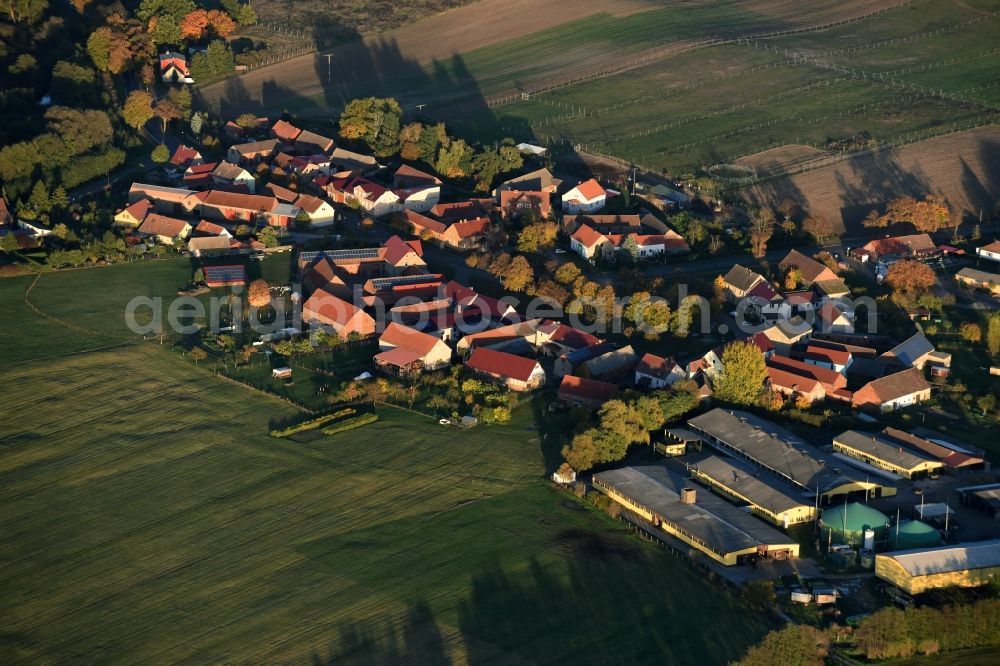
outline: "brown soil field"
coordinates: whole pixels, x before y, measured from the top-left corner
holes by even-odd
[[[329,77],[325,55],[311,53],[251,71],[199,90],[199,102],[208,108],[230,115],[240,111],[273,112],[289,107],[304,116],[321,112],[324,106],[339,106],[343,99],[363,94],[389,94],[411,103],[440,101],[441,90],[429,90],[425,65],[450,60],[461,54],[600,13],[621,16],[653,10],[663,5],[649,0],[483,0],[450,10],[369,39],[344,44],[333,49]],[[803,2],[799,0],[751,0],[740,4],[741,10],[769,17],[785,28],[822,26],[830,22],[864,16],[881,9],[900,5],[902,0],[848,0],[838,3]],[[531,89],[599,73],[622,62],[622,52],[613,46],[573,45],[555,57],[534,61],[535,71],[527,74]],[[641,57],[660,58],[685,48],[689,35],[664,35],[662,45],[629,55],[629,60]],[[477,92],[474,80],[470,90],[456,90],[466,84],[465,80],[452,87],[450,99],[461,99]],[[520,72],[511,71],[508,81],[500,82],[503,87],[526,84]],[[674,4],[704,5],[706,0],[688,0]],[[729,34],[734,30],[731,26],[720,26],[720,33]]]
[[[826,156],[827,152],[820,149],[804,145],[790,144],[737,159],[736,164],[752,167],[758,175],[763,176],[776,173],[786,172],[801,166],[819,158]]]
[[[839,232],[855,233],[860,230],[860,222],[870,210],[900,196],[922,197],[929,194],[945,195],[954,211],[966,222],[978,219],[981,209],[985,219],[990,218],[1000,196],[1000,126],[989,126],[933,138],[897,148],[855,157],[800,174],[765,182],[751,188],[744,194],[751,202],[774,205],[787,197],[799,202],[808,214],[830,220]]]

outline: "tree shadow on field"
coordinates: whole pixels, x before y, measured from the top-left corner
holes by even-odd
[[[426,601],[421,599],[410,602],[404,619],[400,620],[385,616],[370,620],[353,622],[342,628],[334,645],[326,653],[313,652],[311,659],[312,666],[328,666],[380,664],[417,664],[431,666],[446,666],[452,662],[445,653],[445,643],[431,610]]]
[[[846,164],[853,176],[849,181],[841,171],[837,172],[836,180],[841,202],[841,216],[846,234],[866,233],[861,222],[873,208],[884,209],[885,204],[892,199],[903,196],[919,198],[936,192],[931,190],[929,177],[920,169],[905,170],[901,167],[896,150],[883,150],[861,157],[847,160]]]
[[[973,162],[978,162],[983,175],[980,179],[963,156],[962,161],[962,172],[961,183],[968,201],[977,210],[969,211],[965,221],[974,224],[979,222],[979,210],[982,211],[983,221],[996,217],[1000,203],[1000,178],[1000,139],[984,138],[979,141],[976,149],[977,155]]]

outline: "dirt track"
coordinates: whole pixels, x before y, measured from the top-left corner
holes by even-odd
[[[747,197],[759,203],[776,204],[786,197],[799,201],[809,214],[829,219],[839,231],[857,231],[861,221],[871,208],[903,195],[922,197],[928,194],[943,194],[957,213],[967,220],[977,219],[981,209],[985,219],[989,219],[1000,196],[1000,127],[990,126],[930,139],[898,148],[850,159],[798,175],[763,183],[748,191]]]
[[[337,106],[343,99],[363,94],[390,94],[412,103],[428,101],[427,75],[422,66],[438,61],[445,61],[456,55],[509,40],[595,14],[627,15],[663,7],[646,0],[484,0],[437,15],[378,37],[334,48],[330,77],[326,77],[326,58],[313,53],[255,70],[200,90],[202,104],[228,115],[241,111],[271,112],[289,107],[304,115],[322,111],[324,106]],[[803,4],[800,0],[750,0],[741,4],[741,9],[768,17],[786,28],[812,26],[866,15],[876,10],[899,5],[901,0],[848,0],[838,3]],[[582,44],[566,49],[556,57],[535,63],[539,70],[528,74],[534,87],[543,82],[559,81],[604,70],[613,63],[620,63],[622,55],[616,47]],[[664,35],[663,44],[647,51],[668,53],[687,40],[688,35]],[[511,85],[522,74],[510,71],[501,85]],[[703,5],[705,0],[687,0],[687,4]],[[729,33],[731,25],[719,29]],[[447,94],[447,86],[438,94]]]

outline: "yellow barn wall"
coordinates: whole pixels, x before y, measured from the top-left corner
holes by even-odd
[[[927,590],[954,586],[961,587],[975,587],[987,584],[994,578],[1000,575],[1000,567],[993,567],[940,573],[921,576],[910,576],[903,567],[890,557],[877,555],[875,572],[878,577],[892,584],[910,594],[918,594]]]

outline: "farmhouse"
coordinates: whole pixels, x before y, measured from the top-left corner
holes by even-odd
[[[922,370],[927,364],[951,367],[951,354],[946,352],[938,352],[922,331],[918,331],[911,337],[881,355],[883,359],[896,361],[906,367],[912,367]]]
[[[223,222],[254,222],[261,221],[276,227],[287,227],[297,216],[300,211],[297,207],[280,202],[274,197],[216,190],[196,193],[195,198],[200,214],[205,217]]]
[[[686,378],[685,370],[671,358],[665,358],[647,352],[640,360],[635,369],[634,383],[639,387],[653,389],[660,389],[671,385],[677,381]]]
[[[431,208],[430,213],[435,218],[445,223],[450,223],[456,221],[469,220],[489,216],[492,209],[492,203],[490,199],[478,199],[474,198],[457,202],[439,203]]]
[[[400,197],[393,191],[381,185],[362,177],[349,177],[347,178],[321,178],[316,181],[335,202],[345,204],[355,203],[374,217],[378,217],[402,210],[404,208],[400,201]]]
[[[822,385],[818,380],[811,377],[800,375],[778,367],[767,365],[768,387],[773,391],[797,398],[801,397],[811,403],[823,400],[827,394]]]
[[[160,77],[163,82],[187,82],[186,80],[191,78],[186,57],[180,53],[168,51],[159,55],[159,69]]]
[[[877,576],[911,595],[919,594],[931,589],[950,587],[976,587],[988,584],[1000,575],[1000,539],[876,554],[875,571]]]
[[[887,412],[909,406],[930,399],[931,389],[920,370],[915,368],[905,370],[876,379],[854,392],[852,402],[853,406],[865,409],[876,409],[882,412]]]
[[[600,342],[569,352],[564,353],[557,358],[553,367],[553,374],[557,377],[561,377],[575,372],[577,368],[581,368],[583,363],[614,349],[614,346],[608,342]]]
[[[553,177],[549,169],[544,168],[515,177],[503,182],[494,189],[492,193],[495,202],[499,202],[499,193],[506,190],[555,193],[563,182]]]
[[[863,262],[879,262],[890,264],[898,260],[928,258],[936,255],[941,252],[927,233],[874,239],[860,247],[851,249],[848,253]]]
[[[207,189],[212,187],[216,183],[213,179],[213,173],[220,163],[214,162],[187,166],[182,177],[182,182],[185,187],[195,189]]]
[[[479,375],[504,384],[507,388],[513,391],[525,391],[537,388],[545,383],[545,372],[537,361],[519,356],[482,347],[477,347],[466,362],[466,367]]]
[[[305,301],[302,308],[302,317],[304,322],[312,326],[327,329],[346,339],[353,334],[364,337],[374,334],[376,328],[374,319],[358,307],[320,288]]]
[[[235,241],[229,236],[201,236],[192,238],[188,241],[187,248],[195,257],[211,255],[227,254],[232,250],[232,246]]]
[[[630,344],[619,349],[608,351],[582,363],[583,371],[592,378],[619,378],[632,372],[639,360]]]
[[[779,320],[774,324],[760,333],[772,343],[777,353],[788,356],[793,345],[809,338],[813,329],[802,320]]]
[[[976,253],[979,257],[993,261],[1000,262],[1000,240],[998,240],[983,246],[976,248]]]
[[[814,344],[806,345],[805,350],[796,353],[803,362],[840,373],[845,374],[853,359],[850,351],[819,346]]]
[[[662,466],[624,467],[593,475],[594,486],[640,519],[644,529],[659,530],[685,543],[719,563],[728,566],[749,564],[759,559],[785,559],[798,557],[799,545],[790,538],[742,511],[727,501],[710,493],[697,494],[694,488],[683,486],[684,480],[675,478]]]
[[[807,287],[816,282],[839,279],[837,275],[827,266],[793,249],[779,263],[779,267],[782,272],[786,273],[792,270],[797,270],[801,276],[801,280]]]
[[[371,173],[377,170],[379,166],[375,158],[372,156],[354,152],[338,147],[331,153],[329,170],[331,174],[357,176]]]
[[[994,295],[1000,294],[1000,274],[992,273],[967,267],[961,269],[955,274],[955,278],[959,283],[976,288],[987,290]]]
[[[833,438],[833,450],[859,460],[865,463],[908,479],[917,479],[924,478],[930,473],[942,468],[943,463],[927,455],[902,446],[896,441],[890,440],[876,433],[864,433],[853,430],[848,430]]]
[[[204,163],[204,159],[199,151],[184,144],[180,144],[175,151],[170,159],[169,164],[175,169],[186,170],[189,166],[198,165]]]
[[[232,163],[241,165],[250,164],[256,164],[265,161],[269,161],[277,151],[280,143],[276,138],[266,140],[234,145],[229,148],[227,152],[227,160]]]
[[[606,203],[608,192],[594,179],[592,178],[577,185],[561,196],[563,213],[591,213],[601,209]]]
[[[271,127],[270,132],[271,136],[285,144],[293,144],[296,139],[302,131],[302,130],[288,122],[280,119]]]
[[[440,200],[441,182],[437,177],[402,164],[393,175],[393,190],[399,197],[405,208],[420,212],[425,212],[432,209]]]
[[[301,194],[294,200],[294,206],[307,214],[311,225],[317,227],[327,226],[333,223],[336,215],[335,211],[330,203],[318,197],[306,194]]]
[[[733,458],[711,455],[691,465],[692,477],[704,483],[724,496],[749,505],[754,513],[779,526],[786,528],[791,525],[815,520],[817,516],[816,506],[799,491],[744,462]]]
[[[499,202],[498,206],[501,216],[505,219],[520,219],[526,216],[530,218],[545,219],[550,217],[552,211],[550,194],[542,191],[530,191],[504,190],[499,193]]]
[[[223,161],[217,165],[211,173],[212,180],[216,185],[228,186],[242,189],[251,194],[255,193],[256,183],[255,178],[246,170],[241,167],[231,163]]]
[[[756,286],[762,282],[766,282],[765,278],[759,274],[736,263],[727,273],[723,278],[725,288],[731,300],[734,301],[745,297]]]
[[[844,375],[832,369],[826,368],[787,357],[775,355],[766,361],[768,366],[789,372],[801,377],[806,377],[820,382],[824,392],[832,394],[842,389],[846,389],[847,381]]]
[[[536,318],[466,335],[457,343],[456,348],[460,352],[482,347],[494,350],[501,350],[539,348],[547,341],[547,335],[542,329],[543,320]]]
[[[642,229],[641,217],[636,214],[613,214],[595,215],[564,215],[562,222],[562,231],[570,236],[583,225],[588,226],[604,235],[634,233],[639,234]]]
[[[816,315],[814,327],[823,332],[842,333],[854,333],[854,326],[851,320],[834,302],[827,300],[815,311]]]
[[[584,407],[590,409],[597,409],[606,402],[616,397],[618,393],[618,387],[614,384],[565,374],[562,378],[558,392],[559,401],[571,407]]]
[[[186,214],[191,212],[197,203],[195,197],[198,193],[193,190],[138,183],[133,183],[130,188],[127,201],[131,204],[143,199],[147,199],[152,202],[159,213],[166,215]]]
[[[136,231],[140,236],[149,237],[155,237],[160,243],[171,244],[188,236],[192,229],[191,225],[186,221],[150,212]]]
[[[850,500],[896,495],[895,487],[878,483],[852,469],[840,469],[837,459],[824,454],[784,428],[746,412],[717,408],[687,421],[688,427],[702,438],[705,443],[726,454],[746,462],[778,479],[810,497],[815,497],[819,491],[821,504],[835,504]]]
[[[294,146],[296,151],[303,155],[328,154],[334,149],[335,143],[333,139],[324,136],[307,130],[302,130],[297,136],[294,141]]]
[[[418,373],[421,369],[433,370],[451,364],[451,350],[446,343],[438,338],[391,321],[379,338],[379,348],[381,352],[374,359],[377,366],[392,368],[398,372],[415,369]]]
[[[147,199],[141,199],[116,213],[114,219],[114,223],[129,226],[139,226],[148,214],[154,210],[154,204]]]

